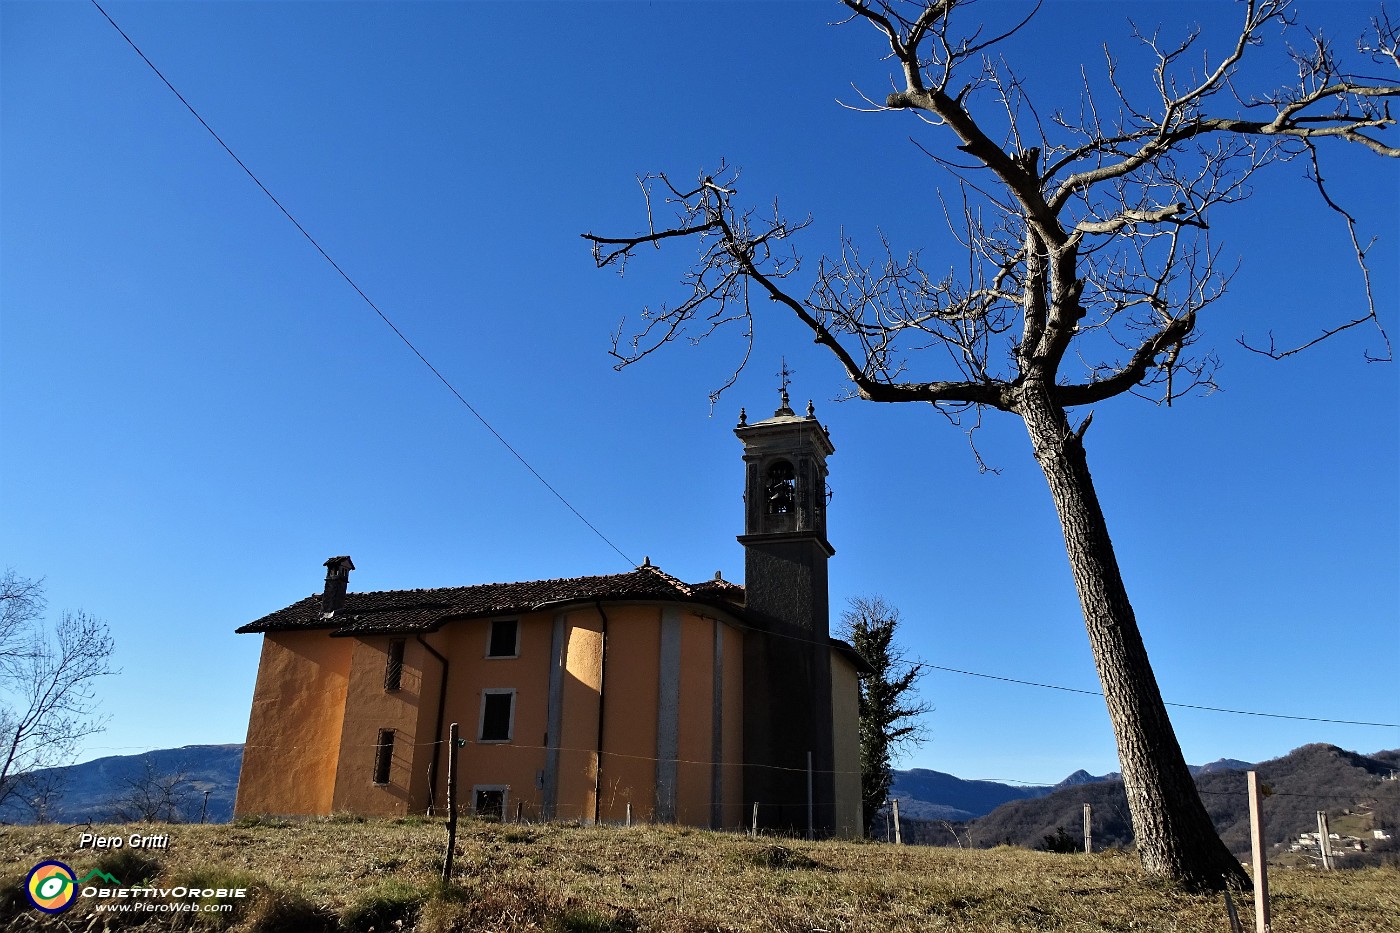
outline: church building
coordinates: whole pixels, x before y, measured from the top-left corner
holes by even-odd
[[[459,806],[480,816],[499,819],[666,822],[712,828],[748,827],[756,803],[760,829],[856,837],[861,831],[857,683],[868,665],[850,646],[830,636],[827,584],[826,461],[835,448],[809,402],[805,416],[793,413],[785,390],[774,416],[750,424],[742,413],[735,432],[743,444],[745,585],[720,578],[687,584],[647,561],[625,574],[363,593],[349,590],[350,556],[327,560],[324,590],[237,629],[264,637],[234,814],[324,815],[339,811],[384,816],[446,812],[449,724],[460,724],[456,783]]]

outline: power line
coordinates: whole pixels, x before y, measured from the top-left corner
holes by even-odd
[[[1389,728],[1400,728],[1400,723],[1370,722],[1252,711],[1167,701],[1163,701],[1166,706],[1225,713],[1290,720]],[[1103,698],[1104,694],[1099,691],[1049,684],[937,665],[920,661],[904,662],[911,667],[945,672],[1009,683]],[[765,635],[774,638],[781,638],[810,643],[811,639],[804,636],[765,630],[735,619],[734,625],[741,630]]]
[[[1391,728],[1400,728],[1400,723],[1370,722],[1254,711],[1163,701],[1165,705],[1174,707],[1242,715],[1290,720]],[[1102,692],[1051,684],[1047,684],[935,665],[924,662],[910,662],[912,666],[998,681],[1099,697],[1103,696]]]
[[[366,294],[239,157],[100,5],[96,0],[91,0],[93,5],[228,154],[320,254],[406,346],[499,442],[547,489],[596,535],[631,566],[636,566],[636,562],[626,554],[594,525],[553,486],[499,433]]]

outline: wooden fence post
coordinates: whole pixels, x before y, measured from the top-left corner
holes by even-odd
[[[1254,876],[1253,880],[1254,888],[1255,922],[1256,933],[1272,933],[1270,919],[1267,876],[1266,852],[1264,841],[1264,828],[1261,806],[1261,798],[1257,772],[1252,770],[1247,772],[1249,814],[1251,827],[1251,847]]]
[[[630,828],[633,824],[632,811],[632,806],[630,802],[626,803],[625,818],[625,825]]]
[[[751,836],[756,837],[758,833],[758,823],[759,803],[755,801],[752,808],[752,816],[750,834]]]
[[[448,837],[442,872],[442,880],[445,884],[450,882],[455,854],[455,843],[457,824],[456,783],[456,770],[459,739],[459,724],[455,722],[450,725],[447,785],[447,807],[448,811],[447,828]]]
[[[1326,811],[1317,811],[1317,817],[1319,848],[1324,870],[1330,870],[1334,867],[1330,839],[1330,833]]]
[[[891,800],[894,825],[895,844],[902,845],[902,836],[899,812],[899,806],[897,797]]]
[[[1086,802],[1083,806],[1083,830],[1084,850],[1087,855],[1092,852],[1092,805]]]

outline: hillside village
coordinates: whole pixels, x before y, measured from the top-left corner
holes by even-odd
[[[1366,852],[1370,847],[1367,840],[1359,837],[1332,832],[1327,835],[1329,854],[1334,857],[1344,857],[1350,852]],[[1321,832],[1299,833],[1296,842],[1289,844],[1289,852],[1320,852],[1323,848]],[[1382,829],[1371,829],[1370,842],[1382,842],[1392,840],[1394,836],[1393,831]]]

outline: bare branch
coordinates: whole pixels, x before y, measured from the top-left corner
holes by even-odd
[[[1310,141],[1306,143],[1312,166],[1311,176],[1324,203],[1344,219],[1362,279],[1366,303],[1366,313],[1343,323],[1327,327],[1317,336],[1303,343],[1284,350],[1278,349],[1271,333],[1268,347],[1259,347],[1241,337],[1236,340],[1245,349],[1279,360],[1298,354],[1340,333],[1368,323],[1373,324],[1384,347],[1383,356],[1366,355],[1369,361],[1377,362],[1394,360],[1391,343],[1378,314],[1366,255],[1370,245],[1363,246],[1359,238],[1356,219],[1333,200],[1327,190],[1320,166],[1316,147]]]
[[[616,334],[612,351],[620,369],[681,338],[695,344],[734,324],[746,340],[740,361],[720,390],[732,384],[752,348],[756,314],[766,302],[786,310],[838,361],[858,397],[884,402],[913,401],[1008,408],[1027,379],[1047,384],[1063,405],[1078,405],[1129,391],[1169,405],[1186,392],[1213,389],[1214,355],[1192,350],[1199,313],[1223,295],[1229,277],[1207,235],[1212,211],[1247,199],[1256,171],[1292,159],[1325,137],[1394,155],[1378,134],[1393,124],[1387,106],[1398,86],[1350,74],[1320,35],[1290,53],[1298,67],[1297,86],[1250,97],[1240,95],[1241,67],[1271,24],[1291,28],[1287,0],[1250,0],[1223,56],[1194,71],[1187,62],[1205,41],[1197,30],[1175,41],[1134,30],[1151,59],[1156,106],[1132,102],[1115,57],[1105,49],[1108,89],[1119,101],[1101,109],[1087,73],[1077,121],[1058,111],[1042,122],[1015,72],[1003,58],[983,54],[1002,37],[985,38],[973,17],[958,17],[966,0],[913,3],[843,0],[850,18],[869,22],[884,34],[903,86],[870,110],[905,109],[926,118],[964,158],[919,138],[914,143],[958,182],[961,205],[939,199],[962,254],[944,269],[932,270],[917,250],[899,250],[884,237],[868,257],[844,234],[839,251],[804,269],[790,240],[811,221],[789,224],[776,209],[763,216],[737,206],[736,185],[727,168],[682,190],[661,174],[644,180],[648,230],[631,238],[588,234],[597,264],[622,266],[639,248],[688,239],[701,249],[681,302],[643,311],[639,332]],[[1361,50],[1375,62],[1395,64],[1395,29],[1378,18]],[[1324,331],[1329,335],[1376,318],[1362,239],[1348,219],[1367,294],[1367,313]],[[675,217],[659,226],[651,208],[665,201]],[[1232,101],[1248,115],[1207,112]],[[977,107],[990,102],[1002,112],[989,120]],[[1083,374],[1064,373],[1069,358],[1083,364]]]

